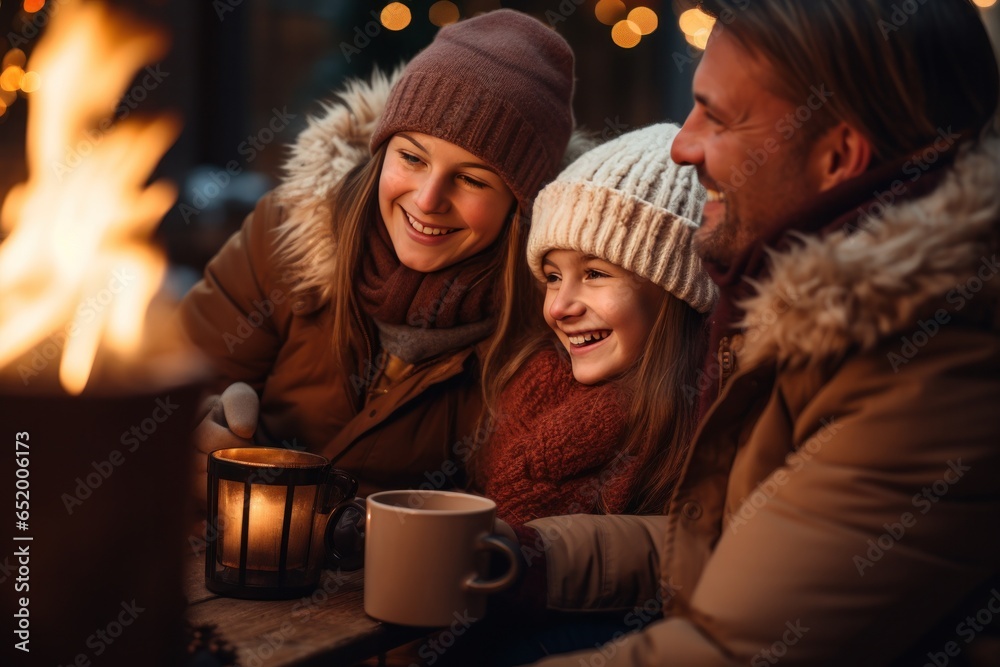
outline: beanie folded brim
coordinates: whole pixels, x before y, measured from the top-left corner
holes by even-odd
[[[527,251],[529,266],[538,279],[544,281],[542,263],[546,254],[553,249],[574,250],[606,260],[656,284],[701,313],[709,312],[715,303],[716,288],[693,249],[693,236],[698,227],[696,223],[634,196],[585,181],[557,181],[548,185],[537,197]]]

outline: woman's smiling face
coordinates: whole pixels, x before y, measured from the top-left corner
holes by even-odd
[[[584,384],[593,384],[614,378],[626,372],[638,359],[645,347],[666,292],[657,285],[611,263],[583,254],[577,250],[550,250],[544,258],[542,268],[546,281],[544,317],[570,355],[575,379]]]
[[[453,265],[485,249],[498,238],[515,202],[514,195],[498,174],[473,154],[449,142],[417,131],[395,134],[389,141],[379,180],[378,193],[379,207],[396,253],[402,264],[417,271],[428,273]]]

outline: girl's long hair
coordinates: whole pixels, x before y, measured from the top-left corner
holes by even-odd
[[[697,374],[703,363],[707,346],[707,316],[699,313],[682,300],[667,293],[652,328],[643,353],[632,368],[622,379],[622,386],[628,399],[629,411],[622,451],[637,458],[638,477],[632,497],[626,508],[626,513],[637,514],[659,513],[664,510],[670,494],[679,479],[697,424]],[[607,510],[602,496],[600,506],[603,512]]]
[[[332,280],[332,337],[335,358],[344,371],[342,375],[348,394],[353,396],[357,406],[364,403],[364,383],[351,379],[358,369],[379,363],[373,356],[378,355],[377,335],[372,322],[362,313],[354,287],[360,279],[362,259],[367,251],[368,229],[378,220],[378,183],[387,148],[385,142],[367,162],[354,168],[345,175],[333,196],[331,222],[335,226],[337,242]],[[494,281],[495,311],[498,322],[497,331],[515,330],[523,323],[541,321],[540,309],[531,307],[532,278],[523,258],[526,252],[527,230],[519,209],[515,208],[510,214],[499,237],[485,252],[492,253],[491,260],[469,289],[484,281]],[[511,355],[516,342],[508,337],[494,335],[486,341],[484,363]]]
[[[619,448],[619,459],[629,460],[634,457],[638,476],[625,512],[632,514],[650,514],[664,511],[669,495],[679,478],[697,423],[697,374],[703,362],[707,346],[707,316],[697,312],[683,301],[668,293],[663,300],[642,353],[635,363],[624,375],[612,381],[620,383],[628,410],[625,433]],[[542,292],[536,289],[532,301],[535,313],[532,328],[517,340],[505,363],[495,358],[484,369],[484,392],[487,407],[481,421],[482,427],[491,433],[497,422],[505,417],[498,412],[499,398],[512,379],[533,354],[547,345],[554,345],[565,355],[563,345],[555,338],[541,316],[544,298]],[[475,486],[482,486],[482,472],[478,468],[478,453],[474,450],[468,467]],[[510,330],[498,329],[497,338],[512,338]],[[596,509],[607,512],[602,490]]]

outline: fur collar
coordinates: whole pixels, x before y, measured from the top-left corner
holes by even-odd
[[[284,220],[277,230],[277,253],[281,264],[288,269],[283,277],[294,295],[305,303],[297,312],[312,312],[329,303],[332,297],[331,275],[334,267],[336,242],[331,216],[330,201],[337,185],[346,173],[369,158],[369,140],[375,129],[390,92],[404,69],[402,65],[389,76],[375,69],[369,80],[351,80],[331,100],[324,103],[321,114],[308,118],[307,125],[290,149],[291,154],[284,166],[285,178],[275,191],[276,202],[286,209]],[[563,160],[563,167],[597,143],[587,132],[574,129]]]
[[[953,316],[963,298],[956,288],[976,287],[976,273],[982,271],[983,287],[972,299],[995,305],[1000,294],[1000,277],[996,276],[1000,233],[1000,137],[994,134],[979,143],[963,147],[939,186],[927,196],[888,208],[881,218],[866,217],[852,236],[840,231],[823,237],[799,236],[796,245],[784,252],[771,252],[772,270],[769,278],[756,285],[757,294],[740,304],[746,314],[742,324],[746,328],[740,362],[747,367],[770,360],[795,367],[840,358],[853,348],[871,349],[882,339],[915,328],[917,319],[943,306]]]
[[[297,298],[304,299],[308,305],[303,311],[313,311],[330,302],[335,249],[330,203],[335,187],[346,173],[369,158],[369,139],[374,131],[391,89],[402,71],[398,69],[389,76],[375,69],[369,81],[350,80],[333,100],[322,103],[322,113],[307,120],[307,127],[298,136],[284,165],[285,177],[274,193],[277,203],[286,209],[284,219],[277,231],[277,254],[282,265],[289,268],[283,278]]]

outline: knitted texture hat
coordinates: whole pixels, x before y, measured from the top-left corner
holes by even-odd
[[[676,165],[670,158],[670,147],[679,127],[672,124],[658,124],[627,133],[589,151],[575,161],[539,193],[535,203],[527,250],[529,266],[538,279],[543,280],[542,261],[551,249],[571,249],[603,259],[653,282],[702,313],[711,311],[717,297],[717,289],[692,247],[693,234],[699,226],[706,195],[693,167]]]
[[[514,194],[524,215],[530,215],[531,203],[539,188],[556,174],[572,131],[573,54],[571,48],[556,32],[534,18],[512,10],[500,9],[441,28],[433,42],[409,63],[391,93],[369,145],[373,153],[394,134],[405,130],[425,133],[460,146],[494,168]]]

